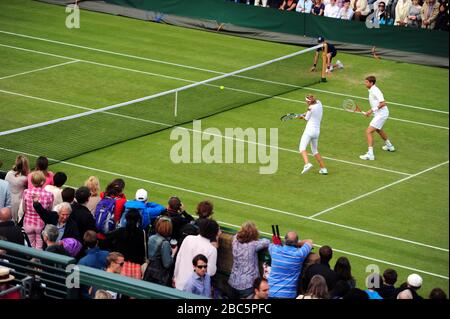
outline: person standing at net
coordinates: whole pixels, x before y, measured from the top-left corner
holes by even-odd
[[[303,159],[305,164],[301,174],[303,174],[310,170],[314,166],[309,162],[308,155],[306,149],[309,143],[311,145],[311,150],[313,155],[319,163],[320,167],[319,173],[323,175],[329,174],[326,168],[323,160],[321,156],[318,151],[318,141],[320,133],[320,125],[322,118],[323,112],[323,108],[321,102],[312,95],[307,95],[305,99],[308,106],[308,110],[305,115],[298,118],[302,119],[306,119],[307,123],[299,144],[299,150]]]
[[[343,68],[344,66],[342,62],[338,60],[337,59],[336,64],[332,64],[332,60],[337,54],[337,50],[333,44],[329,43],[327,43],[327,51],[326,60],[327,68],[326,73],[330,73],[332,72],[334,68]],[[316,50],[314,58],[313,65],[310,70],[312,72],[316,71],[318,61],[320,52],[324,49],[321,47]],[[321,36],[318,37],[318,42],[319,44],[325,42],[325,38]]]
[[[369,90],[369,101],[371,109],[363,114],[367,117],[373,114],[374,116],[368,127],[366,131],[367,140],[368,144],[368,151],[365,155],[360,155],[360,159],[365,160],[374,160],[375,158],[373,150],[373,133],[377,132],[384,141],[385,145],[381,148],[386,151],[394,152],[395,148],[390,141],[386,133],[382,128],[389,116],[389,111],[382,92],[375,84],[376,82],[376,76],[368,76],[365,80],[365,85]]]

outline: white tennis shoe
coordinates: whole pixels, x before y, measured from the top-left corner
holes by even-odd
[[[383,145],[382,148],[384,151],[394,152],[395,150],[395,148],[392,144],[391,146]]]
[[[363,155],[360,155],[359,157],[360,159],[365,160],[375,160],[375,156],[373,155],[369,155],[371,154],[367,153]]]
[[[319,174],[326,175],[328,174],[327,168],[322,168],[319,170]]]
[[[307,163],[309,164],[304,165],[304,167],[301,173],[302,174],[303,174],[309,171],[313,166],[311,163]]]

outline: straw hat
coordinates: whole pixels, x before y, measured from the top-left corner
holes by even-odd
[[[11,281],[15,279],[15,277],[10,274],[10,269],[6,267],[0,266],[0,283],[3,283]]]

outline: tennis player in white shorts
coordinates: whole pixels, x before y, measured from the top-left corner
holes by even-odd
[[[382,128],[389,116],[389,111],[381,91],[375,84],[376,80],[375,76],[368,76],[365,80],[365,85],[369,90],[369,101],[371,108],[369,111],[362,113],[367,117],[373,114],[373,118],[368,127],[366,133],[368,144],[368,151],[365,155],[360,155],[360,159],[365,160],[374,160],[375,158],[373,150],[373,132],[377,132],[381,137],[385,143],[382,148],[383,150],[391,152],[395,151],[395,148],[389,140],[387,134]]]
[[[314,166],[309,162],[308,155],[306,149],[309,143],[311,146],[311,150],[313,155],[319,163],[320,167],[319,173],[323,175],[329,174],[326,168],[323,160],[318,151],[318,143],[320,132],[320,126],[323,113],[323,109],[322,105],[320,101],[315,99],[314,95],[307,95],[305,99],[308,106],[308,109],[304,116],[298,117],[307,121],[306,127],[300,140],[299,150],[303,158],[305,164],[301,174],[303,174],[310,170]]]

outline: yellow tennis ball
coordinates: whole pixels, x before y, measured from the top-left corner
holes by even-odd
[[[224,86],[220,86],[220,89],[223,90],[224,88]]]

